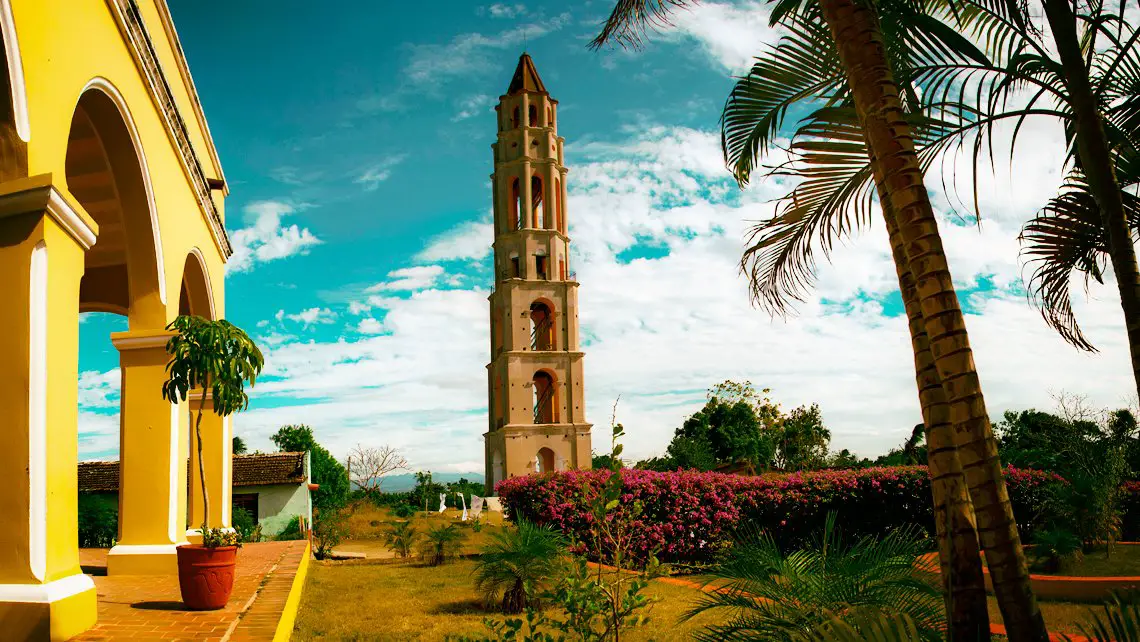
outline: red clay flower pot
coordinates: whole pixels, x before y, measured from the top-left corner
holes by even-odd
[[[186,607],[192,610],[215,610],[223,608],[229,600],[233,585],[237,546],[210,548],[198,545],[183,545],[176,548],[181,596]]]

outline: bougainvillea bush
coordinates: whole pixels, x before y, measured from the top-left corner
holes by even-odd
[[[933,516],[929,480],[925,466],[820,471],[748,477],[697,471],[659,472],[623,469],[622,508],[640,501],[642,512],[635,522],[635,552],[645,558],[653,552],[664,562],[697,563],[708,561],[727,546],[735,532],[742,529],[761,529],[786,548],[799,546],[820,532],[828,512],[836,512],[845,537],[880,536],[904,524],[917,524],[933,535]],[[593,518],[585,506],[611,472],[607,471],[567,471],[507,479],[495,487],[509,516],[548,525],[581,542],[590,538]],[[1030,536],[1052,484],[1065,483],[1058,476],[1045,472],[1010,468],[1007,472],[1007,485],[1023,539]]]

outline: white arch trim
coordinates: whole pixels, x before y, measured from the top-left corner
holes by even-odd
[[[17,135],[25,142],[30,142],[30,124],[25,82],[20,51],[13,14],[11,8],[10,0],[0,0],[0,36],[3,40],[11,88],[11,98]]]
[[[207,293],[209,309],[209,318],[212,320],[217,320],[218,316],[216,312],[210,273],[207,267],[203,254],[196,245],[190,249],[190,254],[196,257],[204,277]],[[183,279],[186,279],[184,274]]]
[[[126,125],[139,160],[148,206],[154,245],[160,301],[163,305],[167,305],[167,292],[160,227],[148,165],[141,139],[126,101],[114,85],[104,77],[95,77],[86,84],[80,93],[80,97],[90,89],[97,89],[109,97],[116,106]],[[9,0],[0,0],[1,3]]]

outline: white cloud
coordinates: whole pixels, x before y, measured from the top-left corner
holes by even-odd
[[[402,162],[406,157],[405,153],[387,158],[386,158],[377,163],[371,165],[364,170],[353,182],[363,185],[364,191],[373,191],[377,189],[381,183],[390,178],[394,167]]]
[[[121,376],[118,367],[105,372],[91,371],[80,372],[78,383],[79,405],[86,408],[117,408],[119,404],[119,398],[121,383]]]
[[[425,266],[416,266],[398,269],[388,273],[389,281],[368,288],[367,292],[390,291],[412,291],[425,289],[434,286],[444,273],[444,267],[437,265],[429,265]]]
[[[336,320],[338,315],[329,308],[313,307],[297,313],[287,314],[282,310],[279,310],[276,317],[279,321],[283,318],[301,324],[305,329],[316,324],[327,324],[332,323]]]
[[[365,317],[356,325],[356,331],[362,334],[367,334],[372,335],[384,333],[384,328],[382,323],[376,319],[371,317]]]
[[[734,75],[739,75],[751,67],[754,57],[762,51],[763,45],[778,42],[779,32],[769,26],[770,7],[765,3],[754,0],[747,0],[739,3],[715,2],[700,3],[688,8],[675,11],[672,19],[673,27],[652,35],[652,39],[678,41],[691,38],[698,42],[703,52],[713,64]]]
[[[477,94],[465,98],[459,101],[456,106],[456,112],[452,118],[452,122],[459,122],[480,115],[493,113],[494,100],[491,96],[484,94]]]
[[[435,238],[420,252],[416,255],[415,260],[422,262],[461,260],[478,260],[487,256],[490,252],[493,235],[493,224],[489,219],[479,222],[471,221],[460,224],[451,230]]]
[[[512,4],[496,3],[489,6],[487,10],[491,17],[498,18],[514,18],[519,17],[527,13],[525,4]]]
[[[635,459],[662,451],[674,429],[703,403],[705,388],[726,378],[749,379],[768,388],[785,407],[818,401],[833,434],[832,446],[874,456],[899,443],[920,419],[907,330],[902,316],[885,314],[882,301],[897,288],[882,223],[836,249],[832,264],[820,265],[818,286],[795,318],[774,320],[750,306],[738,265],[746,223],[770,214],[770,199],[786,191],[787,184],[777,180],[757,181],[754,189],[738,194],[722,168],[716,133],[650,127],[630,141],[568,147],[573,171],[567,215],[574,244],[571,269],[577,271],[586,369],[587,418],[595,422],[597,445],[602,448],[612,400],[622,394],[618,417],[627,428],[626,452]],[[414,260],[433,263],[396,270],[363,301],[350,302],[355,314],[383,308],[383,321],[365,317],[355,327],[360,336],[324,342],[288,341],[267,351],[267,372],[254,393],[275,400],[273,408],[258,407],[237,419],[255,447],[284,422],[309,421],[332,451],[341,454],[365,436],[403,447],[416,467],[478,472],[486,423],[487,282],[479,287],[435,289],[459,275],[471,276],[471,260],[485,260],[492,239],[488,222],[462,224],[429,244]],[[981,228],[942,221],[944,241],[958,287],[975,287],[984,276],[1000,289],[974,296],[967,321],[992,417],[1008,408],[1051,407],[1051,389],[1088,393],[1096,404],[1120,405],[1134,390],[1118,301],[1111,283],[1093,288],[1091,298],[1075,302],[1086,331],[1102,352],[1083,354],[1063,343],[1014,289],[1020,278],[1016,239],[1020,223],[1052,193],[1058,178],[1047,161],[1060,132],[1041,124],[1035,145],[1019,151],[1034,162],[1019,165],[1015,190],[1008,174],[982,178],[987,215]],[[624,260],[624,251],[664,247],[665,257]],[[384,296],[396,288],[411,295]]]
[[[307,228],[302,228],[295,224],[283,226],[282,219],[295,212],[295,206],[279,201],[259,201],[245,207],[246,215],[251,224],[230,234],[233,253],[227,265],[228,272],[235,273],[247,271],[260,264],[292,256],[307,254],[312,247],[323,243]]]

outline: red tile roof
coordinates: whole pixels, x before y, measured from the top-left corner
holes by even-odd
[[[304,462],[305,452],[287,452],[262,454],[234,455],[232,462],[232,473],[233,486],[251,486],[285,484],[299,484],[305,482]],[[78,463],[78,487],[81,492],[117,492],[119,487],[119,461],[94,461]]]

